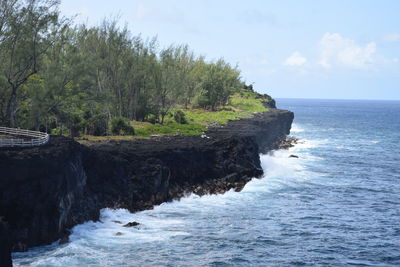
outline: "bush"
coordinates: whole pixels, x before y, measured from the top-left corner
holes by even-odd
[[[180,124],[186,124],[188,123],[186,119],[185,114],[183,111],[179,110],[177,110],[174,114],[173,116],[175,121]]]
[[[105,115],[104,114],[96,115],[86,120],[86,134],[96,136],[103,136],[107,135],[108,120],[106,115],[105,117]]]
[[[210,102],[208,98],[204,92],[202,92],[202,93],[196,96],[194,100],[194,106],[196,107],[205,108],[205,109],[209,107],[210,106]]]
[[[69,131],[69,129],[67,127],[63,126],[58,126],[58,127],[51,129],[50,133],[53,135],[64,135],[68,133]]]
[[[115,117],[117,118],[112,118],[110,121],[110,130],[112,134],[117,135],[134,135],[135,133],[134,129],[124,118],[120,117]]]
[[[145,121],[149,122],[150,123],[154,124],[158,122],[158,116],[157,116],[153,114],[149,114],[146,118]]]

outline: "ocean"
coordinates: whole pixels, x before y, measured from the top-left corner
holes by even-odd
[[[89,222],[75,227],[70,238],[72,242],[62,245],[51,245],[35,248],[23,253],[13,253],[14,266],[186,266],[400,266],[400,101],[313,100],[301,99],[277,99],[278,108],[289,109],[295,113],[295,120],[290,134],[300,139],[299,144],[288,150],[280,150],[260,157],[265,174],[261,179],[252,179],[241,192],[229,191],[223,195],[191,196],[169,203],[165,203],[150,210],[132,214],[125,210],[103,209],[100,222]],[[139,228],[124,228],[118,221],[124,223],[135,221],[140,223]],[[299,156],[293,159],[290,155]]]

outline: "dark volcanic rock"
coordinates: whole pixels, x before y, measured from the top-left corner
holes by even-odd
[[[0,214],[9,224],[13,247],[13,251],[22,251],[27,247],[49,243],[61,237],[66,229],[82,221],[82,219],[75,220],[76,214],[71,213],[72,204],[82,197],[83,190],[86,185],[86,176],[82,164],[82,160],[85,148],[70,139],[59,137],[52,137],[51,143],[43,147],[23,149],[0,150],[0,169],[2,174],[0,178]],[[85,219],[90,219],[89,214]]]
[[[0,219],[0,266],[8,267],[12,266],[11,251],[11,244],[7,225],[3,222],[1,216]]]
[[[282,139],[278,145],[278,148],[281,149],[288,149],[292,147],[296,144],[300,142],[299,141],[296,137],[287,137],[289,138]]]
[[[125,208],[131,211],[137,211],[147,209],[164,202],[180,198],[191,192],[201,195],[212,193],[222,193],[233,188],[239,192],[250,179],[262,176],[259,154],[279,147],[280,141],[284,139],[289,132],[293,118],[293,113],[281,110],[271,109],[268,113],[256,114],[254,118],[230,122],[227,126],[210,129],[206,134],[208,138],[197,136],[177,136],[159,137],[129,141],[114,141],[93,143],[89,146],[83,146],[69,138],[52,136],[49,143],[41,147],[18,149],[0,149],[0,214],[8,224],[12,247],[15,251],[34,246],[46,244],[64,237],[67,230],[76,225],[89,220],[98,220],[100,210],[107,207],[114,208]],[[6,253],[5,243],[1,242],[1,253]]]
[[[140,223],[133,221],[135,222],[130,222],[122,226],[127,227],[135,227],[140,225]]]

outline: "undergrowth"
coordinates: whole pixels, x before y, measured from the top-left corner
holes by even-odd
[[[209,126],[221,126],[225,125],[232,120],[237,120],[245,118],[250,118],[256,113],[264,112],[268,110],[262,103],[270,100],[254,92],[248,91],[242,91],[231,96],[227,105],[219,108],[215,111],[194,108],[190,109],[176,108],[170,111],[170,115],[166,116],[164,124],[155,124],[148,122],[130,121],[130,125],[135,129],[135,136],[106,136],[102,137],[84,136],[84,140],[94,141],[109,140],[130,140],[136,138],[143,138],[158,135],[203,135]],[[183,112],[185,117],[186,123],[184,124],[178,123],[174,117],[177,112]]]

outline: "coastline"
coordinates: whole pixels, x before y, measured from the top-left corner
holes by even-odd
[[[0,150],[1,185],[2,197],[0,204],[0,213],[8,223],[13,251],[23,251],[30,247],[47,244],[68,235],[68,230],[74,226],[89,220],[98,220],[100,208],[125,208],[133,212],[151,208],[156,205],[179,198],[191,192],[200,195],[211,193],[222,193],[232,188],[239,191],[251,179],[262,175],[259,153],[264,153],[277,148],[278,144],[289,133],[293,117],[293,112],[274,109],[268,112],[257,114],[252,118],[229,122],[227,126],[210,128],[205,136],[170,136],[128,141],[119,141],[99,142],[87,147],[67,138],[53,136],[48,146],[37,148]]]

